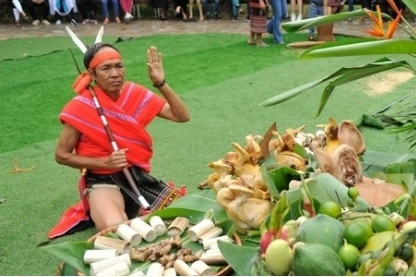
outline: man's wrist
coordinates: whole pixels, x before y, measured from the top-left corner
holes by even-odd
[[[154,82],[153,86],[156,88],[160,88],[166,84],[166,79],[164,79],[160,82],[155,84]]]

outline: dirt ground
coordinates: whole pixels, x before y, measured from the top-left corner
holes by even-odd
[[[153,34],[207,33],[232,33],[249,34],[249,23],[244,18],[240,18],[236,23],[228,19],[210,20],[191,22],[185,22],[178,20],[168,20],[164,21],[153,19],[138,19],[134,20],[129,24],[121,24],[111,23],[105,26],[105,34],[123,37],[136,37],[147,36]],[[11,38],[38,37],[63,36],[67,36],[64,26],[70,24],[54,25],[46,26],[44,25],[34,26],[30,24],[32,22],[24,22],[19,28],[13,24],[4,24],[0,25],[0,40]],[[358,36],[366,36],[365,30],[371,27],[369,19],[363,23],[360,21],[356,20],[351,22],[346,21],[334,24],[334,33]],[[100,24],[95,25],[87,24],[89,25],[78,24],[77,27],[71,27],[79,36],[88,35],[94,36],[98,31]],[[407,35],[402,30],[397,30],[396,37]]]

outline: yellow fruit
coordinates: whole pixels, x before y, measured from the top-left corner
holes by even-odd
[[[409,221],[405,223],[404,223],[401,228],[401,231],[406,231],[411,229],[416,228],[416,221]]]
[[[372,224],[372,228],[375,233],[387,231],[395,231],[396,229],[395,223],[394,222],[391,218],[386,215],[377,215],[373,220]]]
[[[386,243],[391,241],[393,237],[396,237],[401,234],[399,232],[391,231],[383,231],[385,232],[376,233],[368,239],[366,244],[361,250],[362,254],[374,251],[380,250],[383,248]]]
[[[293,252],[288,243],[284,240],[280,239],[276,239],[270,243],[266,250],[265,257],[265,262],[268,269],[272,271],[276,275],[287,275],[291,268],[291,264],[293,257]]]
[[[368,238],[367,232],[363,225],[357,222],[353,222],[351,223],[345,227],[344,234],[344,239],[349,243],[355,246],[360,249],[365,246],[367,241],[369,237]]]
[[[333,201],[327,201],[322,204],[321,204],[319,208],[318,213],[323,214],[325,214],[334,218],[338,218],[339,217],[341,213],[341,209],[340,205]]]

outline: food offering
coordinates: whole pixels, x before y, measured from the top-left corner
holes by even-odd
[[[208,163],[214,172],[199,184],[200,188],[211,188],[215,193],[217,201],[233,222],[236,232],[243,236],[251,237],[258,229],[259,239],[259,251],[253,250],[251,259],[257,259],[250,272],[239,270],[240,263],[234,261],[232,251],[223,254],[239,275],[313,275],[317,276],[340,275],[415,275],[416,259],[414,255],[416,231],[413,219],[415,215],[414,165],[412,161],[387,164],[380,173],[371,166],[381,161],[365,161],[367,149],[364,137],[352,121],[345,120],[338,123],[334,118],[330,118],[328,123],[317,126],[315,132],[306,132],[306,125],[286,130],[284,134],[279,133],[274,124],[264,136],[248,135],[245,139],[245,144],[231,143],[233,149],[218,160]],[[402,228],[411,225],[415,228]]]
[[[313,127],[303,125],[280,132],[274,122],[264,135],[251,134],[246,136],[243,143],[232,142],[230,151],[217,160],[208,163],[208,167],[213,170],[198,185],[199,191],[176,200],[171,206],[143,217],[134,219],[97,234],[79,247],[76,243],[44,247],[55,254],[54,247],[74,247],[72,253],[78,254],[82,259],[60,256],[65,262],[84,274],[99,275],[178,275],[182,276],[211,275],[239,275],[243,276],[292,275],[334,276],[343,275],[367,276],[372,275],[416,275],[416,189],[415,180],[416,168],[415,157],[408,155],[404,157],[388,153],[375,152],[368,149],[363,135],[351,120],[337,121],[330,117],[327,123]]]
[[[205,218],[195,225],[189,224],[189,220],[184,217],[177,217],[168,223],[158,216],[150,216],[147,221],[141,218],[136,218],[124,223],[99,233],[88,240],[94,244],[93,249],[87,249],[83,255],[83,264],[88,265],[89,271],[83,273],[94,276],[105,276],[110,275],[117,276],[126,275],[167,276],[178,275],[185,276],[220,275],[230,272],[231,268],[227,264],[217,244],[218,240],[229,243],[234,243],[234,239],[225,234],[210,218]],[[191,241],[193,245],[186,244]]]

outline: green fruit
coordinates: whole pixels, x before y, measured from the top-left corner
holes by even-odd
[[[383,276],[396,276],[398,275],[396,271],[390,266],[386,266],[385,270],[384,268]]]
[[[395,231],[396,229],[395,223],[394,222],[391,218],[386,215],[385,215],[379,214],[381,215],[377,215],[373,220],[372,224],[372,228],[375,233],[386,231]]]
[[[340,215],[342,211],[340,205],[333,201],[327,201],[320,205],[318,212],[320,214],[325,214],[334,218],[338,218]]]
[[[358,198],[359,194],[359,190],[355,187],[350,187],[352,188],[349,188],[347,192],[350,199],[351,198],[352,200],[356,200]]]
[[[361,254],[358,248],[352,244],[344,243],[344,245],[339,249],[338,254],[346,268],[352,270],[354,270],[361,255]]]
[[[346,270],[344,265],[341,259],[333,249],[325,245],[312,243],[313,244],[305,244],[296,248],[295,251],[292,263],[292,271],[294,275],[301,276],[346,276]]]
[[[353,222],[356,222],[363,226],[365,230],[367,237],[370,238],[373,234],[374,236],[374,231],[373,233],[371,222],[370,222],[366,220],[360,219],[358,219]]]
[[[296,236],[296,241],[300,241],[307,244],[312,243],[316,243],[326,245],[330,247],[335,251],[338,252],[343,243],[343,235],[345,227],[340,221],[327,215],[321,214],[317,214],[317,215],[307,220],[299,226]]]
[[[277,240],[272,241],[267,248],[265,255],[265,261],[267,268],[271,271],[276,275],[287,275],[290,270],[293,257],[293,252],[288,243],[284,240],[280,239],[275,239]]]
[[[412,259],[414,255],[414,251],[412,245],[408,243],[405,243],[400,249],[398,257],[403,260],[406,261],[408,261]]]
[[[368,239],[369,238],[366,230],[364,226],[361,224],[357,222],[353,222],[351,223],[345,227],[344,234],[344,239],[349,243],[355,246],[360,249],[365,246]]]

